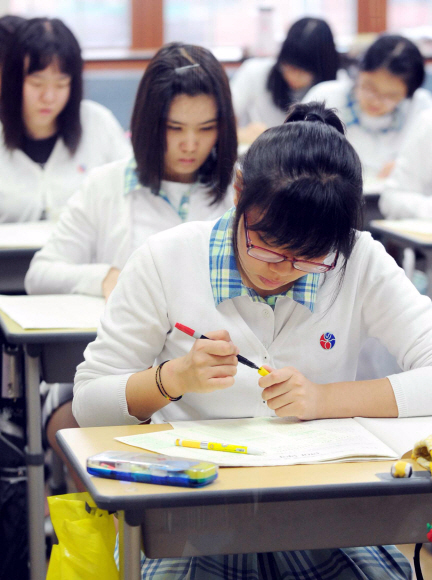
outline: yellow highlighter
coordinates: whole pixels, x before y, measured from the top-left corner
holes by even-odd
[[[263,453],[262,451],[254,447],[247,445],[226,444],[214,442],[200,441],[181,439],[177,438],[176,441],[177,446],[200,449],[215,451],[220,451],[225,452],[247,454],[259,455]]]

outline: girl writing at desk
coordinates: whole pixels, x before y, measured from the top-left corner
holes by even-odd
[[[129,260],[107,304],[96,341],[85,350],[85,361],[77,369],[73,410],[81,426],[137,424],[151,417],[154,422],[265,416],[293,416],[304,419],[363,416],[390,417],[432,414],[432,308],[429,298],[421,297],[385,250],[365,232],[361,232],[362,180],[359,158],[343,134],[343,126],[335,113],[318,104],[294,105],[285,124],[265,131],[250,147],[236,180],[237,204],[214,223],[189,223],[151,237]],[[234,568],[244,578],[384,579],[410,579],[410,563],[393,547],[389,546],[186,559],[142,561],[142,578],[151,570],[155,578],[184,578],[187,571],[195,578],[223,578],[223,569]],[[406,373],[370,381],[355,381],[358,355],[366,336],[377,336],[396,357]],[[191,346],[191,338],[174,328],[177,321],[200,331],[213,340],[198,340]],[[238,352],[271,372],[260,379],[254,370],[237,364]]]
[[[222,66],[206,48],[174,42],[160,49],[148,66],[138,89],[131,122],[134,157],[108,164],[91,172],[80,190],[71,199],[48,243],[33,259],[25,281],[28,294],[78,293],[108,297],[115,285],[121,270],[132,252],[151,235],[186,221],[216,219],[232,206],[231,179],[237,152],[235,121],[228,80]],[[71,413],[72,384],[57,384],[50,390],[43,412],[49,443],[59,452],[54,435],[59,428],[77,426]]]
[[[82,71],[83,65],[79,44],[69,29],[59,19],[35,18],[21,23],[8,41],[3,59],[0,104],[0,222],[21,222],[56,218],[72,193],[80,186],[89,169],[130,155],[130,144],[118,122],[110,111],[98,103],[82,99],[83,87]]]
[[[336,108],[347,128],[347,137],[358,153],[364,168],[365,189],[376,193],[381,191],[385,179],[391,172],[395,161],[407,137],[409,131],[421,112],[432,107],[432,98],[430,92],[421,87],[425,77],[424,63],[422,55],[414,43],[404,37],[395,35],[383,35],[368,48],[362,59],[356,80],[345,79],[321,83],[312,88],[304,97],[304,101],[325,101],[327,106]]]
[[[336,79],[339,63],[339,59],[331,29],[324,20],[307,17],[299,20],[292,25],[276,59],[272,58],[252,58],[245,61],[234,75],[231,84],[235,114],[239,125],[238,134],[240,143],[249,144],[267,128],[284,123],[289,105],[295,102],[300,101],[311,87],[319,83]]]

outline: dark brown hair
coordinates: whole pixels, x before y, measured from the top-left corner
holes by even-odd
[[[198,171],[198,180],[210,188],[214,203],[222,200],[231,181],[233,168],[237,154],[237,144],[236,127],[228,79],[222,66],[208,50],[202,47],[178,43],[172,43],[161,48],[154,57],[147,68],[139,86],[133,112],[131,125],[132,141],[137,167],[139,180],[145,186],[150,187],[153,192],[158,195],[164,172],[164,157],[167,145],[166,140],[166,124],[171,102],[177,95],[184,94],[191,96],[206,94],[214,97],[217,107],[218,138],[214,150]]]
[[[71,76],[71,83],[70,94],[67,104],[57,119],[58,132],[72,155],[79,145],[82,131],[80,119],[80,107],[82,96],[82,71],[83,65],[80,47],[75,37],[69,29],[60,19],[35,18],[26,21],[19,26],[8,45],[4,60],[2,75],[0,102],[0,119],[3,125],[4,139],[7,148],[13,150],[21,147],[25,129],[24,121],[22,116],[23,94],[23,85],[25,76],[44,69],[54,61],[58,62],[61,72]]]

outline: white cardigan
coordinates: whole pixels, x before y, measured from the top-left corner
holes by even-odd
[[[213,223],[195,221],[152,236],[128,261],[109,300],[100,324],[96,341],[90,344],[84,353],[85,361],[78,366],[74,390],[73,413],[81,426],[133,424],[140,422],[128,413],[125,390],[130,375],[165,360],[183,356],[192,348],[192,339],[173,327],[178,321],[203,333],[218,329],[226,329],[242,354],[259,365],[266,363],[276,368],[293,365],[311,380],[320,383],[355,380],[359,351],[367,336],[376,336],[394,355],[405,372],[390,377],[397,403],[400,417],[432,415],[432,306],[429,298],[421,296],[380,243],[374,241],[368,233],[361,233],[349,260],[342,288],[331,306],[338,283],[337,269],[327,275],[325,283],[320,285],[314,312],[286,297],[278,299],[274,312],[268,304],[252,302],[247,295],[226,300],[215,307],[209,276],[209,239]],[[153,415],[153,422],[176,420],[249,417],[274,414],[262,401],[257,372],[239,364],[234,387],[207,394],[187,393],[180,401],[170,404]],[[336,337],[335,347],[328,351],[320,346],[320,336],[329,331]]]
[[[149,189],[142,187],[125,195],[125,169],[130,160],[126,159],[103,166],[92,171],[81,188],[70,200],[47,244],[33,258],[25,279],[25,287],[28,294],[76,293],[102,295],[102,282],[111,267],[122,269],[134,248],[134,239],[143,239],[162,230],[181,224],[180,216],[164,199],[151,193]],[[219,204],[209,206],[211,199],[206,188],[201,185],[191,193],[188,220],[216,219],[232,206],[232,189]],[[134,227],[139,228],[139,232],[134,232]]]
[[[0,223],[34,221],[39,220],[44,208],[50,218],[56,219],[72,193],[78,189],[90,169],[132,155],[131,145],[119,123],[111,112],[103,106],[95,102],[84,100],[81,104],[82,137],[75,153],[72,157],[62,139],[58,139],[50,156],[43,169],[20,149],[11,151],[5,148],[1,124],[0,132]]]
[[[392,219],[415,218],[432,218],[432,110],[427,110],[420,115],[409,134],[397,160],[394,170],[387,180],[379,203],[381,211],[386,218]]]
[[[371,117],[361,113],[360,124],[347,125],[346,136],[357,152],[363,165],[365,181],[374,181],[385,164],[392,162],[396,159],[411,128],[421,112],[432,107],[432,94],[425,89],[418,89],[411,99],[406,99],[399,105],[404,121],[399,130],[392,130],[384,131],[391,120],[389,115],[382,117]],[[302,102],[319,101],[325,101],[326,107],[335,108],[343,123],[349,123],[351,119],[351,114],[347,106],[349,94],[353,87],[353,82],[348,79],[320,83],[310,89],[304,98]]]
[[[267,82],[270,71],[276,62],[274,58],[253,58],[245,61],[235,73],[230,83],[233,105],[238,124],[242,126],[257,122],[264,123],[267,127],[271,127],[282,124],[286,117],[286,112],[277,107],[274,102],[270,93],[267,88]]]

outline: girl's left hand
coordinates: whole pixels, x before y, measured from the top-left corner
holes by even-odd
[[[263,389],[262,398],[266,401],[269,408],[275,411],[276,415],[280,417],[294,416],[302,420],[309,420],[323,418],[321,408],[321,404],[323,392],[323,385],[314,383],[306,378],[303,374],[293,367],[286,367],[275,370],[270,367],[264,366],[271,373],[260,378],[258,382]]]

